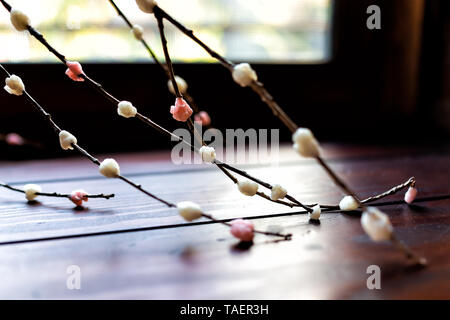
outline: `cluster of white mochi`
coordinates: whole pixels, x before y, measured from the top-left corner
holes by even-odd
[[[134,37],[138,40],[142,40],[143,39],[143,35],[144,31],[143,29],[140,25],[134,24],[131,31],[133,33]]]

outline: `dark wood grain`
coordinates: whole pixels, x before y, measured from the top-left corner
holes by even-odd
[[[258,235],[252,247],[240,247],[224,225],[204,222],[185,224],[174,211],[140,194],[119,181],[103,179],[89,163],[76,159],[7,163],[0,164],[0,179],[18,185],[28,182],[40,182],[45,190],[68,191],[80,187],[92,192],[115,192],[117,196],[110,200],[90,199],[87,211],[74,211],[71,203],[63,199],[46,198],[38,205],[26,205],[22,195],[0,189],[0,275],[0,298],[170,298],[182,299],[219,298],[223,299],[374,298],[450,298],[450,202],[449,171],[450,155],[445,147],[434,152],[424,149],[363,148],[330,146],[325,149],[331,165],[363,197],[376,194],[413,176],[417,178],[421,198],[447,194],[447,200],[419,202],[410,206],[403,204],[386,204],[383,209],[391,218],[399,237],[419,253],[427,257],[431,265],[420,270],[409,267],[400,253],[387,244],[373,244],[362,231],[358,213],[324,213],[320,224],[309,224],[307,216],[292,209],[258,199],[245,197],[211,165],[173,166],[164,153],[119,155],[123,173],[128,174],[157,194],[172,201],[194,200],[217,218],[251,217],[260,230],[279,225],[295,235],[291,241],[274,242],[272,238]],[[282,148],[280,165],[269,168],[258,165],[243,166],[250,172],[267,180],[282,183],[297,197],[306,202],[337,203],[342,195],[313,161],[298,158],[290,149]],[[82,273],[82,290],[66,290],[66,267],[72,264],[80,265]],[[368,290],[366,286],[366,268],[372,264],[380,265],[382,272],[382,290]],[[388,200],[402,200],[402,193]],[[44,241],[38,240],[47,237],[55,239]]]

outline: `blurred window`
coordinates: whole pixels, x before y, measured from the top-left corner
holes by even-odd
[[[320,62],[329,59],[332,0],[158,0],[158,4],[179,21],[195,31],[196,35],[214,49],[234,61],[294,63]],[[53,45],[70,59],[99,62],[128,61],[126,62],[149,61],[145,49],[131,36],[128,28],[107,0],[8,0],[11,5],[27,13],[35,27],[44,34]],[[0,61],[17,62],[52,62],[56,59],[41,45],[26,33],[20,33],[12,29],[7,11],[0,7]],[[171,53],[175,61],[186,62],[208,62],[213,61],[201,48],[166,22],[167,36]],[[141,25],[145,30],[145,37],[154,51],[162,58],[162,52],[156,22],[153,16],[140,12],[133,0],[115,0],[117,4],[133,23]]]

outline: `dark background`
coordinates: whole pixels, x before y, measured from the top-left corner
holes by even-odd
[[[297,124],[311,128],[320,140],[390,145],[395,144],[419,144],[436,145],[448,142],[450,127],[450,2],[441,0],[420,0],[368,1],[335,0],[334,5],[332,51],[331,60],[323,64],[253,64],[260,80]],[[168,139],[135,119],[125,119],[118,116],[115,107],[84,83],[75,83],[64,75],[65,67],[61,64],[4,64],[9,71],[23,78],[28,92],[50,112],[61,127],[73,133],[81,144],[92,152],[112,152],[166,149],[170,147]],[[212,125],[217,128],[280,128],[282,141],[289,141],[291,134],[250,88],[243,89],[233,82],[228,71],[217,64],[174,64],[175,72],[187,80],[190,92],[201,109],[208,111],[212,118]],[[167,91],[165,74],[149,58],[149,64],[84,64],[84,71],[119,99],[132,101],[140,112],[171,130],[181,126],[169,115],[169,108],[175,98]],[[61,151],[53,131],[38,115],[23,97],[11,96],[2,90],[0,94],[0,133],[16,132],[29,139],[41,142],[41,147],[12,147],[0,141],[0,159],[15,159],[68,155]],[[370,30],[366,28],[367,7],[373,4],[381,6],[382,30]]]

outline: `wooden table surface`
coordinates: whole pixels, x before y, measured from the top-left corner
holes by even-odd
[[[259,229],[280,227],[293,234],[293,240],[277,242],[272,238],[258,235],[252,246],[244,246],[231,236],[226,226],[202,220],[187,224],[172,210],[140,193],[118,180],[108,180],[99,175],[96,167],[84,159],[78,158],[15,162],[0,162],[0,180],[19,186],[28,183],[39,183],[45,191],[69,192],[79,187],[93,193],[115,193],[116,197],[109,200],[91,199],[85,211],[76,211],[67,199],[40,198],[41,203],[28,205],[21,194],[0,188],[0,298],[7,299],[313,299],[355,299],[450,298],[450,153],[448,147],[427,148],[372,147],[325,145],[325,157],[333,168],[363,197],[379,193],[415,175],[419,190],[419,201],[411,206],[402,203],[403,192],[382,202],[382,210],[389,215],[399,238],[429,260],[429,266],[422,269],[409,266],[402,255],[388,243],[372,243],[360,227],[360,213],[323,213],[319,224],[310,223],[307,216],[293,209],[268,202],[260,198],[243,196],[221,172],[211,165],[173,165],[167,152],[113,155],[121,165],[122,173],[138,182],[156,194],[173,202],[188,200],[196,201],[209,213],[220,219],[243,217],[251,218]],[[307,203],[337,204],[343,195],[314,161],[300,158],[289,148],[282,148],[278,165],[240,165],[247,171],[270,182],[282,184],[297,198]],[[67,267],[75,264],[81,269],[81,290],[70,290],[66,288]],[[378,265],[381,269],[381,290],[369,290],[366,285],[368,265]]]

